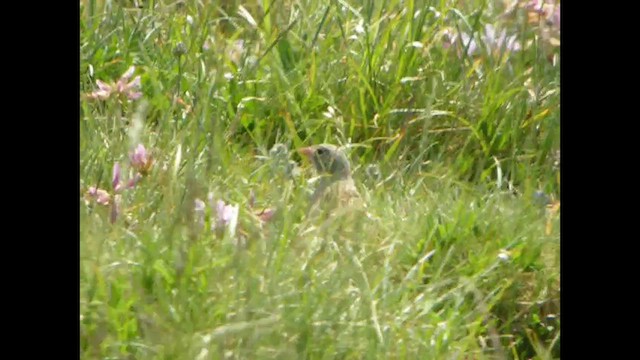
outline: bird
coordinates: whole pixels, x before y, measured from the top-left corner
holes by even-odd
[[[306,157],[313,165],[319,176],[314,190],[311,196],[308,211],[308,218],[312,218],[322,214],[329,218],[332,214],[337,216],[364,208],[364,202],[356,186],[352,176],[350,163],[343,149],[335,145],[324,143],[298,149],[298,152]]]

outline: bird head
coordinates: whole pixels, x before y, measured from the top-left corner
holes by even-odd
[[[339,180],[346,179],[351,177],[351,171],[349,161],[342,149],[334,145],[328,144],[321,144],[319,145],[311,146],[298,149],[298,152],[307,157],[314,165],[319,174],[329,175],[333,178]]]

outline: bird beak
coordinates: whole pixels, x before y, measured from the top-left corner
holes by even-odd
[[[298,149],[298,152],[301,154],[305,156],[310,160],[312,160],[312,157],[314,153],[314,148],[310,146],[311,147],[306,147]]]

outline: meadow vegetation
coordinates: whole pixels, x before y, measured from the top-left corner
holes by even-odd
[[[169,1],[82,0],[80,24],[80,293],[80,354],[85,359],[334,359],[551,359],[560,357],[560,106],[560,5],[558,1],[281,0]],[[367,204],[367,216],[348,221],[307,221],[306,212],[314,171],[294,149],[324,142],[343,146],[347,151],[358,189]]]

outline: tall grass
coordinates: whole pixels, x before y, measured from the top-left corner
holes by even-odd
[[[81,353],[83,358],[432,358],[559,358],[559,350],[559,152],[559,55],[550,23],[531,21],[531,9],[490,1],[246,1],[85,1],[81,2],[81,218]],[[369,216],[352,223],[308,223],[306,217],[310,166],[292,151],[297,147],[324,142],[345,145]],[[141,77],[142,98],[134,100],[113,96],[104,100],[88,99],[98,80],[114,82],[132,65]],[[129,156],[140,143],[146,147],[154,161],[133,187],[116,194],[112,177],[114,163],[121,164],[123,182],[134,178],[139,169]],[[236,233],[214,231],[217,199],[240,207]],[[515,37],[519,49],[495,46],[485,34],[487,23]],[[278,142],[286,145],[301,174],[293,175],[269,150]],[[103,206],[85,194],[91,186],[110,192],[110,203]],[[272,220],[261,224],[254,214],[266,206],[277,209]],[[204,216],[193,207],[197,199],[205,202]],[[474,41],[460,41],[464,32]]]

